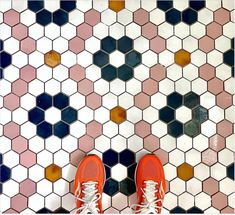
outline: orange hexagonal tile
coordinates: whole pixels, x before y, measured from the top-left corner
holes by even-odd
[[[114,10],[112,11],[118,12],[125,8],[125,0],[109,0],[109,9]]]
[[[126,110],[123,108],[119,106],[118,106],[114,108],[110,111],[110,119],[114,122],[118,124],[119,124],[126,120]]]
[[[190,165],[186,163],[184,163],[180,165],[177,169],[177,176],[181,179],[185,181],[189,180],[189,179],[193,178],[194,174],[193,167]]]
[[[60,167],[54,164],[50,164],[52,165],[47,166],[45,170],[45,176],[49,181],[54,182],[61,178],[62,176],[62,172]]]
[[[44,60],[46,65],[48,65],[48,66],[53,68],[59,65],[61,61],[61,57],[59,53],[53,50],[52,50],[48,52],[44,55]]]
[[[190,53],[185,50],[182,49],[178,51],[175,53],[175,63],[182,67],[183,67],[189,64],[191,60]]]

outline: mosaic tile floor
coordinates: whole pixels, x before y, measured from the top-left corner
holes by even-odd
[[[135,203],[136,196],[135,192],[134,175],[136,164],[143,154],[151,152],[159,156],[163,162],[168,188],[164,203],[164,213],[233,213],[235,205],[234,162],[235,143],[234,138],[234,25],[233,21],[234,9],[233,1],[225,0],[190,1],[186,0],[161,1],[151,0],[92,0],[63,1],[55,0],[37,1],[17,0],[1,0],[0,9],[0,176],[0,190],[1,212],[6,213],[48,213],[52,212],[61,213],[74,212],[75,207],[72,187],[77,164],[86,153],[94,153],[102,157],[106,170],[106,182],[104,187],[103,204],[106,213],[131,213],[129,205]]]

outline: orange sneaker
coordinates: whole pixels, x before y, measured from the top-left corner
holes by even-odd
[[[74,193],[76,198],[76,202],[77,208],[76,213],[87,214],[93,214],[102,213],[102,207],[101,200],[103,187],[105,179],[105,172],[103,164],[100,158],[96,155],[89,155],[85,157],[84,157],[78,166],[76,175],[74,183]]]
[[[164,172],[162,164],[159,158],[155,155],[151,154],[148,154],[143,156],[140,160],[136,170],[136,185],[138,201],[138,204],[133,205],[132,208],[134,207],[136,213],[152,214],[153,213],[160,213],[162,208],[163,201],[166,189],[166,186]]]

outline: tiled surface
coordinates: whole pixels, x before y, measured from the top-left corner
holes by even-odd
[[[56,212],[60,213],[73,212],[75,207],[72,191],[74,176],[77,164],[86,153],[97,153],[103,160],[105,166],[107,179],[104,187],[103,204],[106,213],[130,213],[129,205],[135,203],[136,199],[134,180],[135,165],[143,154],[152,152],[160,157],[164,166],[168,188],[165,198],[163,212],[214,213],[232,213],[235,205],[234,186],[234,44],[233,1],[225,0],[190,1],[186,0],[163,1],[149,0],[127,0],[123,1],[109,0],[46,1],[1,0],[0,9],[0,131],[0,164],[1,177],[0,190],[1,212],[8,213]]]

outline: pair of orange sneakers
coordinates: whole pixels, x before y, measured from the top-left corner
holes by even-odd
[[[152,154],[147,154],[142,157],[139,162],[136,171],[136,185],[138,201],[138,204],[132,205],[131,208],[137,213],[151,214],[152,213],[160,213],[162,207],[164,195],[166,190],[166,186],[163,167],[159,158]],[[74,191],[76,199],[77,213],[86,214],[95,214],[103,212],[102,207],[102,196],[103,186],[105,182],[105,172],[103,164],[101,160],[98,156],[94,155],[88,155],[81,161],[78,167],[75,179],[74,186]]]

